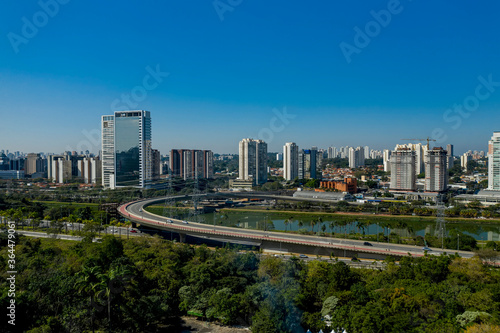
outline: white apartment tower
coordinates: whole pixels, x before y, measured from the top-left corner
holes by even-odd
[[[115,111],[113,116],[102,116],[102,180],[104,188],[129,187],[145,188],[152,180],[153,173],[152,152],[151,118],[150,111],[138,110],[132,111]]]
[[[493,134],[488,146],[488,190],[500,190],[500,132],[496,131]]]
[[[349,166],[349,168],[356,168],[362,166],[364,166],[365,155],[364,148],[362,147],[353,148],[351,147],[348,152]]]
[[[383,160],[384,172],[389,172],[390,170],[390,160],[391,152],[389,149],[385,149],[383,152]]]
[[[448,162],[448,156],[447,151],[440,147],[436,147],[431,150],[427,151],[426,165],[425,178],[425,192],[442,192],[447,190],[448,182],[448,170],[447,166]]]
[[[299,173],[298,174],[299,162],[299,147],[293,142],[289,142],[284,145],[283,150],[283,176],[287,181],[293,180],[298,177]]]
[[[416,152],[410,148],[399,147],[396,151],[392,152],[390,160],[391,168],[391,179],[390,188],[391,190],[414,191],[416,190]]]
[[[239,142],[239,179],[244,180],[251,180],[256,184],[262,184],[267,182],[267,144],[261,140],[255,140],[246,138]]]

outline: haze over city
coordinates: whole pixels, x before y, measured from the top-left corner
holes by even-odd
[[[198,147],[220,153],[237,153],[237,142],[245,137],[262,138],[269,144],[269,151],[281,151],[284,142],[293,141],[304,147],[354,146],[367,144],[376,149],[393,148],[403,138],[435,137],[441,145],[454,144],[457,155],[470,150],[485,150],[492,132],[499,129],[500,75],[497,13],[500,5],[492,0],[479,7],[461,3],[435,4],[431,7],[420,1],[393,1],[317,3],[313,5],[295,2],[240,1],[229,7],[216,6],[216,2],[188,3],[133,2],[110,4],[71,1],[46,10],[50,15],[38,15],[45,10],[37,3],[5,2],[1,15],[4,37],[0,44],[2,59],[0,66],[2,109],[0,127],[0,142],[5,150],[30,152],[59,152],[84,148],[97,154],[101,145],[92,139],[100,130],[100,116],[118,110],[140,109],[152,111],[153,146],[163,152],[180,147]],[[284,123],[273,119],[285,109],[291,117]]]

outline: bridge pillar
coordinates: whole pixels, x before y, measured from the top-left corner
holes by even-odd
[[[179,233],[179,238],[181,243],[185,243],[186,239],[186,235],[187,234]]]
[[[135,222],[131,222],[132,229],[133,228],[137,228],[137,223]]]

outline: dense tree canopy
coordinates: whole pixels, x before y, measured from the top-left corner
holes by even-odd
[[[101,243],[30,239],[22,237],[17,239],[16,256],[17,269],[16,286],[16,330],[2,320],[0,331],[50,332],[103,330],[107,331],[136,332],[177,331],[181,316],[189,313],[226,324],[250,325],[253,332],[305,332],[308,328],[313,332],[345,329],[349,332],[458,332],[461,328],[474,332],[477,327],[498,328],[500,312],[500,274],[498,270],[485,267],[479,258],[467,259],[451,256],[405,257],[398,262],[388,261],[384,270],[354,269],[339,261],[304,261],[294,258],[289,260],[250,252],[240,252],[226,248],[211,250],[205,246],[197,247],[165,241],[159,238],[139,238],[123,240],[106,235]],[[5,308],[9,301],[7,294],[9,287],[5,278],[0,281],[0,305]],[[3,272],[7,272],[7,246],[1,249],[0,265]],[[1,233],[0,242],[5,245],[5,234]]]

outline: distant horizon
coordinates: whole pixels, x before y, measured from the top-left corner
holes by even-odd
[[[499,2],[487,0],[480,7],[470,3],[434,3],[431,9],[423,2],[404,0],[377,0],[369,2],[322,1],[307,5],[291,1],[238,1],[221,9],[208,2],[194,6],[186,2],[127,2],[117,6],[91,1],[55,1],[49,9],[43,2],[10,2],[3,4],[0,73],[1,80],[0,148],[28,152],[100,151],[100,116],[121,110],[142,109],[152,112],[152,145],[164,154],[175,148],[208,149],[218,153],[237,154],[239,141],[244,138],[264,139],[270,150],[280,152],[286,142],[294,141],[302,148],[340,146],[369,146],[375,150],[392,149],[404,138],[435,138],[437,146],[454,145],[456,157],[469,150],[486,151],[492,133],[500,128],[500,39]]]

